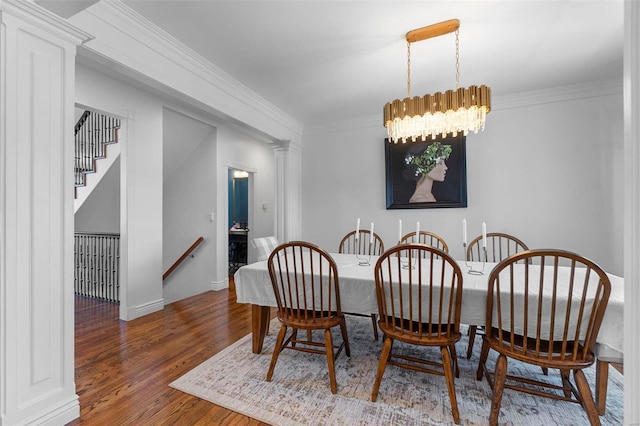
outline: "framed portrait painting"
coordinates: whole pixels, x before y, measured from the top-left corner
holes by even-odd
[[[458,207],[467,207],[466,168],[466,137],[461,133],[456,136],[439,137],[423,141],[400,143],[391,143],[385,138],[386,186],[387,209],[396,209]]]

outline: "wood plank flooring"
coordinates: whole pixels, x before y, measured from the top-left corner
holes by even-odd
[[[164,310],[127,322],[118,320],[118,305],[77,296],[75,311],[75,362],[76,390],[80,400],[80,418],[70,422],[68,426],[87,425],[262,425],[265,424],[169,387],[170,383],[251,331],[251,310],[249,305],[236,303],[235,290],[232,282],[229,289],[201,294],[166,306]]]

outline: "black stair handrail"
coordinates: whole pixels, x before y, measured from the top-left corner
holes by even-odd
[[[82,127],[91,113],[90,111],[86,110],[85,110],[79,119],[75,126],[74,133],[74,135],[77,135],[79,131]]]

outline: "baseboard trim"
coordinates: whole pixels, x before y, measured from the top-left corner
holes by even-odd
[[[22,424],[32,426],[38,425],[51,426],[64,425],[80,417],[80,407],[78,395],[74,394],[72,396],[60,402],[59,405],[48,407],[48,411],[36,414],[37,415],[25,420]]]
[[[159,299],[154,301],[153,301],[137,306],[127,307],[127,321],[135,319],[164,309],[164,299]]]
[[[210,281],[210,289],[213,291],[217,291],[228,288],[229,286],[229,281],[228,277],[220,281]]]

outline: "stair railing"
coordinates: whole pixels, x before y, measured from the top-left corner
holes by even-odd
[[[74,242],[74,262],[75,266],[74,275],[74,290],[76,294],[119,303],[119,286],[120,235],[107,233],[75,233]]]
[[[204,239],[201,235],[180,257],[163,275],[163,280],[165,280],[191,253],[194,250],[198,247],[198,245],[204,241]]]
[[[106,158],[106,145],[118,142],[118,130],[120,127],[120,120],[116,118],[86,110],[75,125],[75,186],[85,186],[85,174],[95,172],[95,159]]]

